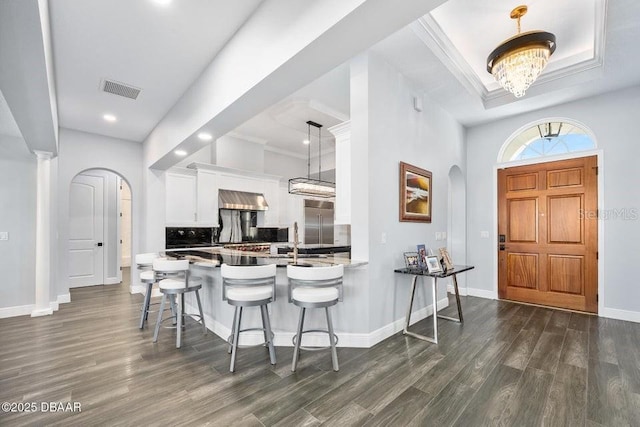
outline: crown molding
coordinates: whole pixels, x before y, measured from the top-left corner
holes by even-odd
[[[451,41],[431,14],[427,14],[411,24],[411,29],[416,35],[438,58],[465,88],[471,94],[479,97],[486,109],[495,107],[517,101],[512,95],[501,88],[497,82],[493,82],[488,86],[484,84],[466,60],[455,47]],[[603,68],[606,36],[606,14],[608,0],[595,0],[594,38],[592,50],[585,51],[559,61],[551,62],[548,68],[536,81],[529,90],[538,94],[546,93],[560,87],[564,87],[583,82],[585,77],[578,74],[590,71],[589,78],[599,75],[594,70]],[[561,85],[548,83],[562,81]]]

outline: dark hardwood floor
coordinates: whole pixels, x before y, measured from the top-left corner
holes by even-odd
[[[152,328],[137,329],[141,295],[130,295],[126,285],[72,289],[72,303],[64,304],[53,316],[38,318],[20,317],[0,320],[0,402],[37,402],[37,412],[0,413],[1,426],[30,425],[92,426],[97,425],[213,425],[297,426],[304,425],[464,426],[487,425],[528,426],[606,426],[640,425],[640,325],[500,301],[463,297],[465,325],[441,320],[439,346],[397,334],[370,349],[339,349],[340,372],[333,372],[328,352],[303,352],[297,374],[290,371],[292,348],[277,347],[278,365],[270,366],[265,348],[241,349],[235,375],[228,372],[229,359],[225,342],[210,332],[204,336],[200,328],[186,328],[181,349],[176,349],[173,331],[163,331],[157,344],[152,343]],[[81,412],[40,412],[40,402],[80,402]],[[431,333],[429,318],[412,327],[420,333]],[[455,316],[453,304],[442,312]]]

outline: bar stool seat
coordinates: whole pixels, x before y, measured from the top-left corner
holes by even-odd
[[[149,283],[147,282],[155,283],[155,273],[151,270],[145,270],[147,271],[142,271],[140,274],[140,279],[142,283]]]
[[[334,301],[337,302],[339,298],[339,293],[338,289],[333,287],[327,288],[318,288],[301,286],[293,289],[291,299],[301,303],[315,303],[330,302]]]
[[[233,301],[244,302],[265,300],[271,298],[273,294],[273,290],[271,286],[256,286],[254,287],[239,287],[231,288],[227,289],[227,299],[232,302],[229,303],[233,305]]]
[[[201,285],[202,284],[198,283],[201,279],[197,277],[190,277],[188,288],[184,280],[174,279],[171,278],[160,280],[159,285],[160,290],[174,290],[188,292],[194,291],[196,288],[201,290]]]

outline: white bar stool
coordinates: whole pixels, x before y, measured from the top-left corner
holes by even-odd
[[[221,264],[221,274],[223,282],[223,299],[235,307],[234,318],[231,335],[228,339],[230,354],[231,352],[230,372],[234,372],[240,332],[259,330],[263,331],[265,342],[257,345],[268,345],[270,364],[276,364],[276,359],[273,338],[267,306],[271,302],[275,300],[276,265],[252,266],[230,266],[226,264]],[[241,329],[241,324],[243,308],[260,306],[263,328],[253,328]]]
[[[138,270],[141,270],[139,277],[142,284],[146,286],[146,291],[141,311],[142,309],[139,328],[143,329],[145,320],[147,320],[149,312],[151,295],[153,289],[153,285],[156,281],[155,274],[152,268],[154,259],[158,258],[158,253],[144,253],[135,255],[135,260]]]
[[[286,270],[289,281],[289,301],[301,308],[297,332],[293,339],[294,348],[292,366],[292,371],[296,370],[300,349],[313,351],[331,348],[333,371],[339,370],[336,346],[339,338],[334,334],[333,326],[329,308],[342,300],[343,275],[344,271],[343,265],[339,265],[327,267],[302,267],[289,265]],[[327,330],[311,329],[303,331],[305,314],[307,308],[325,308],[327,324]],[[302,335],[308,332],[321,332],[329,334],[330,347],[322,347],[310,348],[301,346]]]
[[[160,280],[159,285],[159,289],[162,294],[162,298],[155,327],[153,342],[157,342],[160,327],[162,322],[169,319],[169,318],[162,319],[163,313],[167,297],[172,298],[180,295],[180,304],[175,304],[177,312],[175,317],[177,321],[176,328],[176,348],[181,348],[181,335],[186,315],[184,307],[184,294],[190,292],[195,292],[197,302],[199,311],[199,315],[194,314],[190,315],[198,317],[202,324],[204,333],[206,334],[206,329],[199,291],[202,287],[199,277],[189,277],[189,260],[171,260],[158,258],[153,261],[153,271],[158,275],[175,275],[175,277],[168,278]]]

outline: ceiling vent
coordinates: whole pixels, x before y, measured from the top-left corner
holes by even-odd
[[[105,92],[124,97],[136,100],[141,90],[141,89],[128,85],[118,82],[112,80],[104,79],[102,86],[102,90]]]

